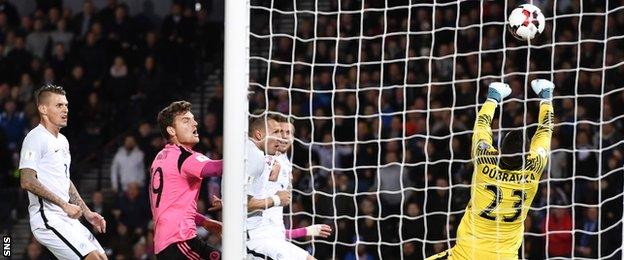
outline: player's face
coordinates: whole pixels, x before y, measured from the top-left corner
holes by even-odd
[[[281,129],[280,125],[277,121],[273,120],[268,120],[267,123],[267,134],[264,139],[265,139],[266,145],[265,149],[265,153],[272,155],[276,153],[278,151],[279,147],[279,143],[281,139]]]
[[[281,123],[280,124],[280,132],[282,140],[280,140],[279,144],[279,149],[280,153],[286,153],[292,144],[294,138],[293,133],[294,131],[293,126],[291,123],[283,122]]]
[[[59,128],[66,127],[68,120],[68,103],[67,99],[65,95],[55,94],[54,93],[49,95],[41,111],[44,116],[51,124]]]
[[[173,127],[174,131],[174,135],[179,143],[181,144],[193,146],[199,142],[199,137],[197,129],[198,124],[195,120],[193,115],[189,110],[185,113],[180,115],[175,116]]]

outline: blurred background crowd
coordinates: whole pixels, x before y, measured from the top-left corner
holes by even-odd
[[[133,259],[151,255],[153,235],[146,184],[149,180],[147,170],[156,153],[164,144],[155,124],[157,112],[172,100],[187,99],[203,91],[215,95],[210,107],[196,108],[206,120],[199,119],[206,139],[200,149],[204,151],[221,151],[215,144],[221,128],[216,120],[222,118],[222,104],[219,84],[211,85],[209,89],[202,89],[208,74],[222,67],[223,1],[202,1],[198,9],[195,1],[169,1],[161,14],[154,8],[162,2],[146,1],[46,1],[12,1],[0,0],[0,155],[0,183],[1,193],[0,234],[13,234],[13,240],[18,245],[23,231],[28,233],[27,259],[47,258],[47,253],[30,235],[30,229],[19,229],[21,222],[28,219],[26,194],[19,187],[19,174],[17,170],[21,143],[27,132],[39,123],[33,92],[44,84],[60,85],[66,90],[69,103],[69,125],[61,131],[69,138],[72,158],[71,176],[85,199],[91,204],[92,209],[101,213],[108,221],[107,234],[98,235],[99,240],[113,259]],[[96,168],[95,185],[90,185],[86,174]]]
[[[622,241],[623,150],[624,58],[624,18],[623,1],[556,1],[539,2],[546,17],[554,17],[529,50],[508,34],[503,23],[508,12],[520,1],[444,3],[408,5],[408,1],[348,0],[334,1],[275,1],[255,0],[251,2],[250,111],[264,109],[289,115],[296,126],[293,154],[293,199],[287,215],[287,226],[299,227],[314,223],[327,223],[336,230],[328,240],[294,241],[321,259],[415,259],[450,248],[469,195],[473,167],[469,155],[471,131],[479,105],[484,101],[488,82],[503,80],[514,89],[510,101],[504,103],[493,124],[495,142],[510,128],[528,125],[527,138],[533,133],[539,104],[525,83],[538,76],[555,82],[555,125],[550,163],[525,224],[525,241],[520,253],[522,258],[618,256]],[[195,104],[201,140],[196,149],[217,160],[222,157],[223,86],[218,82],[203,85],[208,75],[222,70],[223,1],[173,1],[166,14],[155,14],[152,1],[85,1],[73,9],[61,1],[37,1],[33,12],[19,13],[16,1],[0,0],[0,185],[2,196],[0,216],[0,233],[15,233],[27,217],[25,193],[19,189],[18,156],[23,135],[38,123],[32,93],[43,84],[57,84],[67,89],[70,106],[70,125],[62,131],[70,141],[73,162],[72,178],[92,208],[108,220],[107,234],[96,235],[112,259],[153,258],[153,231],[146,193],[149,179],[147,168],[164,142],[154,124],[156,113],[170,101],[207,93],[205,103]],[[219,213],[205,212],[211,194],[220,196],[220,178],[205,180],[198,205],[200,212],[220,220]],[[28,233],[24,259],[48,259],[45,251]],[[200,228],[200,235],[216,246],[220,239]],[[97,172],[93,186],[85,173]]]
[[[315,256],[321,259],[416,259],[442,251],[453,245],[457,227],[469,198],[473,166],[469,161],[471,131],[479,105],[484,102],[489,82],[504,80],[513,88],[512,97],[493,118],[495,144],[507,129],[529,125],[526,137],[531,138],[537,122],[538,101],[526,83],[538,76],[555,82],[555,122],[550,163],[525,224],[525,242],[521,250],[521,258],[538,259],[558,256],[566,258],[603,256],[617,253],[622,244],[622,166],[624,162],[622,139],[624,123],[621,106],[624,102],[624,56],[623,41],[611,37],[624,35],[624,10],[617,10],[624,2],[580,1],[535,1],[547,17],[559,16],[547,22],[546,30],[531,43],[534,47],[527,53],[526,44],[511,37],[504,25],[505,15],[522,1],[456,2],[438,1],[435,10],[427,3],[392,2],[343,0],[339,1],[318,1],[318,5],[286,2],[252,1],[252,38],[251,81],[255,91],[251,98],[251,110],[259,108],[291,115],[296,127],[293,160],[294,189],[290,222],[297,227],[312,222],[335,225],[335,237],[314,243]],[[280,9],[272,14],[260,7]],[[600,14],[579,17],[580,12]],[[317,9],[319,13],[304,12]]]

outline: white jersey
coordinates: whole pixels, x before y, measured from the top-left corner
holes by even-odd
[[[36,171],[38,181],[50,191],[65,201],[69,201],[70,173],[69,175],[71,158],[69,150],[69,143],[65,136],[60,133],[56,137],[40,124],[28,133],[23,142],[20,158],[19,169],[23,169],[28,168]],[[28,192],[29,202],[29,212],[31,229],[40,228],[45,228],[46,221],[56,219],[71,220],[63,210],[55,204]]]
[[[246,145],[246,165],[247,187],[248,193],[247,195],[258,198],[256,193],[254,191],[258,189],[258,186],[263,184],[261,181],[266,171],[267,166],[265,163],[265,159],[264,152],[257,147],[251,140],[247,140]],[[259,225],[262,220],[261,216],[261,212],[253,212],[248,214],[246,224],[247,229],[251,229],[255,228]]]
[[[249,187],[249,195],[254,197],[256,199],[263,199],[268,198],[274,195],[279,191],[288,189],[290,185],[292,166],[288,159],[287,155],[283,154],[282,155],[276,156],[269,155],[265,156],[265,165],[263,173],[257,178],[252,181]],[[248,214],[247,225],[248,230],[261,227],[265,228],[269,228],[273,231],[266,235],[275,235],[283,238],[285,229],[283,218],[283,207],[279,206],[266,209],[261,212],[255,212]],[[280,164],[280,172],[277,181],[273,182],[268,180],[275,161]]]
[[[281,190],[287,190],[290,186],[292,171],[292,165],[289,160],[288,156],[286,154],[282,154],[273,158],[280,164],[280,172],[277,181],[273,182],[267,180],[267,184],[264,191],[267,196],[271,196]],[[272,207],[263,211],[263,217],[268,220],[269,224],[274,227],[283,232],[285,231],[284,221],[283,216],[283,209],[282,205],[277,207]]]

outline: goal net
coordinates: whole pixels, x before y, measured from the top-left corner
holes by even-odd
[[[537,76],[555,82],[555,124],[550,157],[525,223],[524,238],[519,254],[522,259],[620,258],[622,254],[623,171],[624,97],[624,1],[532,1],[546,16],[546,30],[529,44],[514,39],[506,29],[507,14],[525,1],[437,1],[327,0],[299,1],[251,0],[249,4],[249,112],[258,109],[290,117],[296,128],[291,160],[293,164],[292,203],[286,210],[285,227],[294,228],[315,224],[328,224],[335,230],[328,239],[301,239],[292,241],[319,259],[421,259],[452,247],[456,240],[458,226],[469,200],[473,166],[470,156],[470,141],[476,113],[485,100],[489,82],[504,81],[514,90],[499,108],[492,122],[494,144],[500,144],[501,135],[512,129],[525,129],[528,135],[535,131],[539,102],[528,85]]]

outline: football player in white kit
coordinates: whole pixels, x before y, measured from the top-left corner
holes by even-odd
[[[46,85],[35,92],[36,103],[40,119],[40,124],[29,132],[23,142],[19,163],[21,187],[28,191],[29,203],[30,227],[35,238],[59,259],[107,259],[104,250],[88,229],[77,220],[82,216],[93,225],[96,232],[105,232],[106,222],[102,216],[90,210],[80,196],[70,178],[70,166],[71,160],[68,141],[64,135],[59,132],[61,128],[67,126],[68,114],[68,103],[65,92],[60,86]]]
[[[247,221],[248,227],[248,239],[247,243],[248,253],[257,259],[316,259],[308,253],[308,252],[286,240],[288,238],[297,238],[307,236],[313,236],[326,237],[331,234],[331,228],[327,225],[313,225],[303,228],[291,230],[286,230],[283,218],[283,208],[282,204],[278,204],[266,209],[259,214],[250,214]],[[294,127],[291,123],[280,117],[269,117],[279,122],[281,138],[277,153],[266,153],[266,166],[262,175],[251,183],[250,194],[255,198],[261,198],[270,197],[280,191],[291,191],[292,166],[288,157],[288,152],[293,141],[293,137]]]

